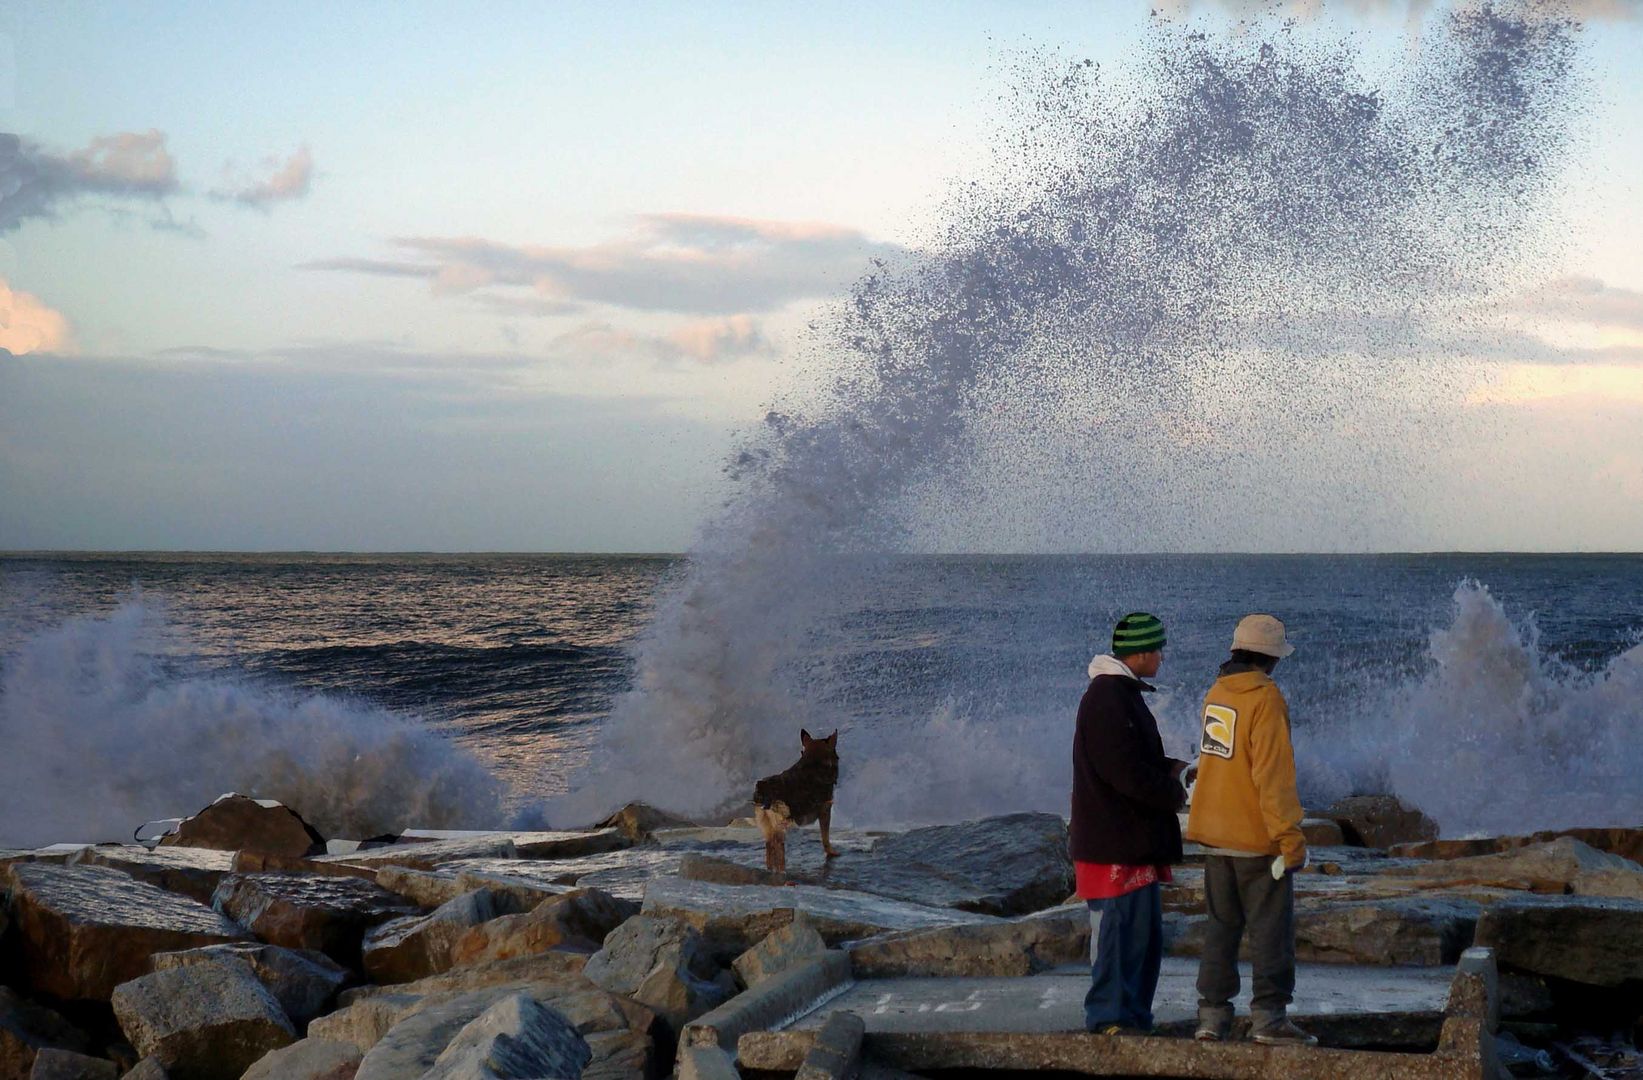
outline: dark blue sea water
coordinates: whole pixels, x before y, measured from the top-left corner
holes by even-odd
[[[849,600],[809,630],[800,661],[805,710],[839,727],[856,819],[919,820],[1063,803],[1056,777],[1088,662],[1124,611],[1147,608],[1165,620],[1170,640],[1154,706],[1178,751],[1188,747],[1197,706],[1239,616],[1256,609],[1280,614],[1299,648],[1278,672],[1295,717],[1303,783],[1312,802],[1359,789],[1394,789],[1429,806],[1450,831],[1538,823],[1569,814],[1643,820],[1638,751],[1643,633],[1643,555],[1382,555],[1378,556],[904,557],[842,564]],[[0,555],[0,737],[10,757],[0,781],[0,823],[28,822],[0,840],[80,839],[61,831],[112,832],[115,822],[190,812],[206,793],[253,788],[327,804],[342,824],[370,827],[396,801],[443,820],[523,808],[572,788],[598,747],[602,720],[632,680],[632,649],[683,560],[670,556],[446,555]],[[1536,791],[1542,807],[1501,807],[1505,791],[1520,802]],[[689,737],[661,726],[657,739]]]

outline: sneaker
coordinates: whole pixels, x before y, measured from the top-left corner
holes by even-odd
[[[1287,1018],[1283,1018],[1260,1028],[1253,1032],[1252,1036],[1255,1042],[1265,1045],[1292,1046],[1310,1046],[1317,1045],[1318,1039],[1300,1028]]]
[[[1230,1036],[1230,1024],[1217,1024],[1201,1022],[1194,1033],[1194,1040],[1202,1042],[1217,1042],[1224,1041]]]

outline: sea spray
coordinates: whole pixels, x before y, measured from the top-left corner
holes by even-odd
[[[1295,524],[1330,523],[1336,536],[1373,536],[1372,524],[1399,521],[1445,406],[1456,403],[1467,378],[1433,357],[1433,330],[1531,270],[1543,232],[1532,228],[1556,174],[1575,96],[1574,27],[1488,6],[1452,12],[1385,86],[1366,81],[1349,44],[1319,44],[1278,25],[1227,38],[1160,24],[1134,78],[1119,79],[1083,63],[1059,64],[1023,93],[1026,114],[989,174],[951,199],[933,242],[903,263],[877,266],[823,327],[831,382],[820,400],[775,409],[730,466],[740,488],[705,533],[638,650],[635,686],[608,718],[598,761],[553,814],[580,820],[630,797],[697,812],[743,799],[754,776],[786,764],[799,725],[851,727],[848,686],[830,684],[812,649],[816,626],[861,595],[875,551],[912,545],[931,506],[1031,548],[1154,549],[1297,546]],[[910,723],[874,756],[903,763],[894,786],[855,787],[848,813],[860,820],[993,810],[963,771],[940,776]],[[930,706],[936,723],[1005,733],[1036,724],[972,682]],[[996,738],[989,768],[1049,799],[1044,739]]]
[[[193,813],[226,791],[279,800],[297,809],[326,836],[364,838],[411,826],[457,828],[497,827],[504,823],[499,784],[479,761],[413,719],[338,696],[300,693],[240,678],[190,675],[169,658],[171,633],[151,601],[131,600],[102,616],[80,616],[28,639],[4,659],[0,690],[0,846],[127,840],[144,821]]]
[[[1643,754],[1636,737],[1643,728],[1643,643],[1632,647],[1595,672],[1578,669],[1543,651],[1533,616],[1515,622],[1484,584],[1466,580],[1454,591],[1452,620],[1430,634],[1424,673],[1411,678],[1389,678],[1382,696],[1362,701],[1352,713],[1315,723],[1298,740],[1303,785],[1325,796],[1373,791],[1393,792],[1432,816],[1447,835],[1500,834],[1573,826],[1637,825],[1643,818]]]

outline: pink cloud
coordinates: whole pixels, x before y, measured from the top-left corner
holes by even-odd
[[[72,348],[72,337],[68,321],[61,313],[49,307],[32,294],[13,290],[4,280],[0,280],[0,349],[18,355],[39,352],[62,352]]]

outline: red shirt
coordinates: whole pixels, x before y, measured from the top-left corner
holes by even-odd
[[[1170,867],[1166,865],[1141,865],[1107,864],[1075,861],[1076,896],[1083,900],[1113,898],[1124,895],[1155,883],[1170,883],[1173,879]]]

